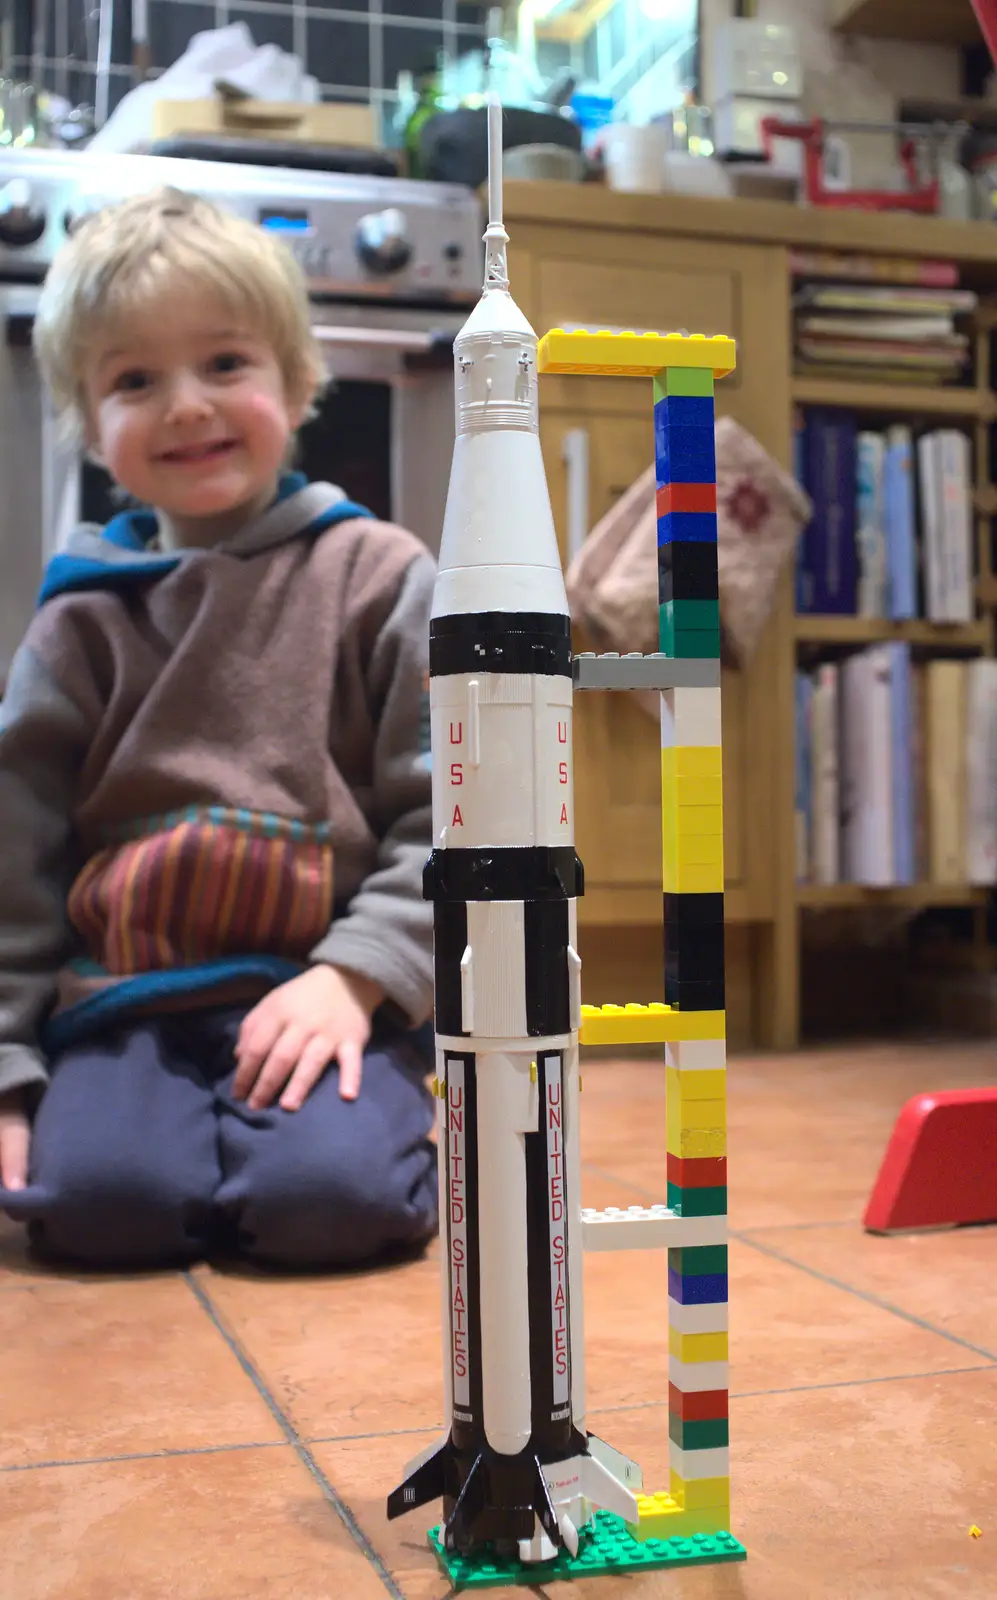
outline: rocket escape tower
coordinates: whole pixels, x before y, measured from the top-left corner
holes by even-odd
[[[489,207],[483,296],[454,341],[456,436],[429,637],[434,849],[424,872],[424,895],[433,901],[445,1433],[407,1465],[387,1504],[389,1519],[442,1500],[443,1520],[428,1538],[457,1589],[743,1559],[744,1547],[729,1532],[725,1054],[720,685],[713,383],[734,369],[734,342],[725,337],[552,331],[540,342],[510,294],[501,211],[501,110],[489,105]],[[539,372],[645,377],[654,381],[661,651],[650,656],[572,656],[568,605],[539,439]],[[582,1004],[575,913],[583,875],[574,847],[571,716],[574,690],[654,689],[660,692],[666,1004],[591,1007]],[[669,1481],[666,1492],[645,1495],[640,1467],[587,1429],[582,1249],[668,1249]],[[598,1213],[581,1208],[578,1046],[660,1042],[666,1046],[667,1203]]]

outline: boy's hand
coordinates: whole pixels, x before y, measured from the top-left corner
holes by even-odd
[[[371,1015],[385,996],[377,985],[363,976],[328,965],[318,965],[270,992],[243,1020],[236,1047],[237,1068],[232,1091],[236,1098],[246,1098],[251,1110],[266,1108],[280,1093],[279,1106],[288,1111],[298,1110],[334,1058],[338,1058],[341,1097],[356,1100],[360,1089],[363,1051],[370,1037]]]
[[[16,1090],[0,1096],[0,1185],[9,1191],[22,1190],[26,1187],[30,1142],[30,1126],[24,1105],[24,1098],[20,1091]]]

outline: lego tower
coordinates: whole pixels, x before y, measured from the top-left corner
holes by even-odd
[[[575,689],[659,689],[661,698],[661,749],[665,1005],[584,1007],[580,1042],[597,1046],[654,1041],[666,1045],[667,1205],[582,1215],[586,1248],[668,1248],[669,1492],[639,1497],[638,1540],[683,1540],[728,1535],[720,1544],[735,1560],[744,1550],[729,1538],[728,1359],[725,1046],[720,661],[713,381],[734,369],[733,341],[699,336],[551,331],[540,343],[540,371],[652,378],[657,490],[658,587],[660,655],[654,656],[578,656],[574,662]]]

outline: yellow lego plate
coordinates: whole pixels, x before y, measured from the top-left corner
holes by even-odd
[[[542,337],[538,349],[538,372],[554,374],[579,374],[654,377],[667,367],[710,369],[718,380],[733,371],[736,363],[735,341],[726,335],[670,334],[578,330],[566,331],[555,327]]]

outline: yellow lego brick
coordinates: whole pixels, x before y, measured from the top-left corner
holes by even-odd
[[[670,1497],[687,1510],[697,1510],[714,1509],[726,1511],[729,1516],[730,1498],[730,1481],[728,1477],[684,1480],[673,1469],[670,1473]]]
[[[725,1128],[707,1129],[683,1129],[679,1127],[666,1134],[666,1152],[684,1159],[719,1158],[727,1154],[727,1134]]]
[[[723,812],[721,803],[696,805],[678,802],[674,807],[663,807],[663,826],[672,830],[676,836],[705,837],[723,835]]]
[[[726,1102],[724,1098],[707,1100],[701,1099],[686,1099],[678,1093],[666,1098],[666,1135],[695,1131],[726,1131]]]
[[[646,1043],[669,1043],[725,1039],[725,1011],[697,1011],[683,1012],[660,1003],[647,1005],[636,1004],[595,1006],[582,1004],[579,1043],[586,1045],[600,1045]]]
[[[688,1538],[700,1534],[712,1534],[729,1531],[729,1506],[707,1507],[687,1510],[669,1494],[657,1493],[652,1495],[637,1495],[638,1522],[626,1524],[633,1537],[640,1542],[650,1539]]]
[[[728,1332],[700,1333],[691,1334],[682,1332],[669,1325],[668,1336],[668,1353],[687,1364],[728,1360]]]
[[[700,865],[687,862],[677,862],[663,859],[663,888],[666,893],[721,893],[724,889],[724,874],[722,862]]]
[[[667,819],[663,819],[662,840],[662,855],[663,873],[666,869],[673,874],[681,867],[702,867],[723,870],[723,834],[695,834],[676,833],[669,825]]]
[[[673,1009],[658,1002],[650,1005],[637,1004],[593,1006],[582,1005],[579,1042],[588,1045],[649,1043],[667,1042],[672,1036],[670,1025]]]
[[[720,745],[687,746],[666,745],[661,747],[661,763],[663,795],[669,795],[671,785],[679,778],[722,780],[722,753]]]
[[[671,789],[671,801],[677,808],[688,807],[722,807],[722,779],[718,777],[700,778],[675,775],[670,779]]]
[[[673,1096],[680,1102],[704,1101],[724,1104],[727,1074],[724,1068],[686,1070],[666,1065],[666,1096]]]
[[[567,331],[555,327],[539,341],[537,365],[539,373],[626,376],[652,378],[667,367],[710,369],[718,380],[732,372],[736,363],[736,343],[725,335],[670,334],[577,330]]]

